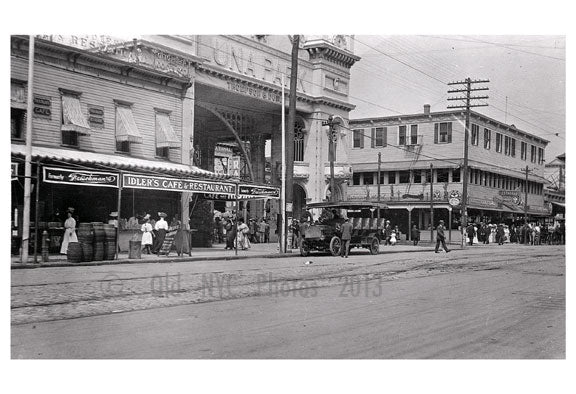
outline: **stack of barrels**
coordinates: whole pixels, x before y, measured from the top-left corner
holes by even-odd
[[[77,232],[78,242],[73,242],[69,243],[67,256],[69,261],[74,263],[94,261],[111,260],[115,258],[116,252],[116,230],[113,224],[105,224],[101,222],[93,222],[91,223],[80,223]]]

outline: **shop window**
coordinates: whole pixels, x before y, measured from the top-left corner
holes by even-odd
[[[399,171],[399,183],[402,184],[406,184],[410,183],[410,171]]]
[[[435,123],[434,128],[434,144],[445,143],[452,143],[452,122],[445,122],[443,123]]]
[[[61,127],[62,137],[62,144],[64,145],[77,147],[79,141],[78,136],[85,135],[90,136],[91,130],[88,121],[82,110],[80,99],[81,97],[81,93],[60,89],[62,104],[62,123]]]
[[[521,160],[526,160],[527,158],[527,143],[521,141]]]
[[[418,184],[421,183],[422,183],[422,173],[420,170],[417,170],[413,171],[413,182]]]
[[[437,172],[437,182],[440,183],[445,183],[449,181],[449,169],[438,169]]]
[[[357,148],[361,149],[364,148],[364,129],[355,129],[357,130],[353,130],[353,148]]]
[[[20,139],[24,139],[26,127],[27,117],[27,111],[23,109],[17,108],[11,108],[11,139],[19,140]]]
[[[304,152],[305,144],[304,146],[305,138],[304,124],[301,119],[297,119],[294,125],[294,161],[304,161]]]
[[[491,130],[486,128],[484,130],[484,148],[488,150],[492,149],[491,148]]]
[[[363,183],[366,185],[370,185],[374,184],[374,179],[375,177],[373,172],[366,172],[364,173],[363,174]]]
[[[378,127],[380,128],[372,128],[371,132],[372,132],[371,141],[372,139],[372,148],[379,147],[385,147],[387,144],[387,128],[383,127]]]
[[[452,182],[459,183],[461,180],[461,169],[459,168],[452,170]]]
[[[400,127],[399,125],[398,136],[398,145],[406,145],[406,132],[407,128],[405,125],[401,125]]]
[[[388,174],[388,184],[396,184],[396,172],[394,171],[389,171]]]
[[[480,129],[479,125],[475,124],[472,124],[471,127],[471,144],[476,146],[478,145],[479,137],[479,133]]]
[[[360,181],[361,177],[361,173],[353,173],[352,180],[353,181],[353,185],[360,185],[361,183]]]
[[[502,134],[498,133],[496,133],[496,152],[501,153],[502,151]]]

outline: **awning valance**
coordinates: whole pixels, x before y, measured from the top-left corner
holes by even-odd
[[[460,167],[460,159],[454,159],[449,161],[429,160],[408,161],[396,162],[381,162],[381,171],[392,171],[413,169],[420,170],[429,169],[431,164],[433,164],[434,168],[456,168]],[[378,169],[378,164],[376,160],[375,162],[365,163],[352,163],[351,165],[353,172],[376,172]]]
[[[116,106],[116,140],[119,142],[124,142],[126,141],[134,143],[142,143],[143,139],[138,129],[134,119],[132,111],[130,107],[120,106]]]
[[[95,166],[108,169],[112,168],[122,170],[155,172],[177,176],[184,176],[213,179],[230,179],[228,175],[215,173],[192,166],[167,161],[142,159],[130,156],[108,154],[77,150],[37,146],[32,146],[32,158],[35,160],[39,159],[76,164],[85,165],[86,167]],[[11,144],[11,151],[12,155],[23,157],[25,156],[25,145],[17,144]]]
[[[70,95],[62,94],[62,100],[63,122],[61,129],[67,131],[74,131],[83,135],[90,135],[91,130],[86,118],[82,112],[81,108],[80,101],[77,97]]]
[[[178,148],[182,145],[178,138],[176,133],[171,125],[169,115],[164,113],[156,113],[156,146],[159,148]]]

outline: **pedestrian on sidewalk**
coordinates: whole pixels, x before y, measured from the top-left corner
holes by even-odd
[[[225,249],[230,249],[230,250],[234,249],[234,241],[236,237],[236,226],[232,218],[229,218],[226,223],[225,227],[226,231],[226,245]]]
[[[142,236],[141,243],[142,249],[146,251],[147,255],[151,253],[151,249],[150,249],[153,243],[153,235],[152,230],[153,230],[152,226],[149,222],[149,214],[147,214],[144,218],[144,222],[141,227]]]
[[[265,232],[266,224],[264,220],[264,218],[261,218],[258,223],[257,226],[257,234],[258,240],[260,243],[264,243],[265,241]]]
[[[502,223],[499,223],[496,230],[496,237],[498,244],[499,245],[503,245],[504,241],[505,232],[504,231],[504,227]]]
[[[167,214],[163,212],[158,212],[159,220],[156,222],[154,227],[156,231],[156,235],[155,242],[153,248],[153,253],[159,253],[162,247],[166,234],[168,230],[168,223],[165,219],[167,216]]]
[[[392,228],[389,220],[386,220],[386,224],[384,230],[385,241],[385,245],[389,245],[391,244],[390,239],[391,241]]]
[[[341,229],[342,232],[341,237],[342,242],[341,247],[340,253],[341,257],[346,258],[348,258],[352,229],[353,227],[348,218],[346,218],[344,223],[342,224]]]
[[[414,246],[417,246],[420,239],[420,231],[415,224],[413,227],[411,231],[411,238],[412,236]]]
[[[440,220],[438,225],[436,229],[437,232],[436,241],[435,253],[439,253],[439,248],[441,244],[446,253],[450,252],[445,243],[445,235],[444,230],[445,232],[444,221]]]
[[[65,230],[60,252],[62,254],[67,254],[69,242],[78,242],[77,236],[75,231],[76,225],[76,221],[73,217],[74,208],[68,208],[67,214],[67,218],[64,224]]]
[[[249,237],[250,230],[248,226],[241,217],[238,220],[238,231],[236,241],[238,245],[238,247],[242,249],[242,250],[246,250],[251,247],[250,246],[250,242]]]
[[[474,241],[475,233],[475,228],[473,224],[471,223],[467,226],[466,230],[467,236],[469,240],[469,245],[472,246]]]

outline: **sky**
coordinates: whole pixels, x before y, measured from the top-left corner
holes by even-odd
[[[488,116],[550,141],[546,151],[548,161],[565,151],[566,114],[566,38],[561,35],[430,35],[357,35],[354,39],[354,53],[362,58],[351,68],[350,101],[357,106],[350,114],[350,119],[367,117],[417,113],[422,112],[424,104],[431,104],[431,111],[445,111],[448,105],[459,105],[460,101],[448,101],[447,98],[457,96],[446,92],[461,86],[449,86],[447,82],[458,82],[467,78],[491,81],[477,86],[488,87],[489,91],[479,91],[474,94],[490,97],[476,102],[489,105],[472,109]]]

